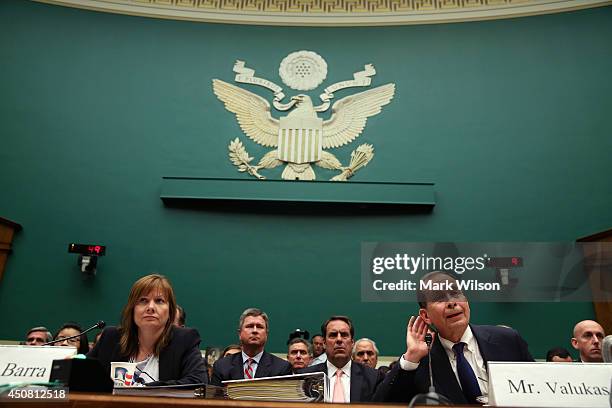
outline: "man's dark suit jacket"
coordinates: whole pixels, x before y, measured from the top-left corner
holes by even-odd
[[[528,350],[527,344],[515,330],[496,326],[484,326],[470,325],[486,367],[489,361],[520,361],[530,362],[534,361]],[[396,402],[409,402],[416,394],[427,393],[429,387],[428,356],[421,360],[417,369],[413,371],[402,370],[398,362],[386,376],[374,398],[375,401]],[[451,366],[448,356],[437,335],[431,351],[433,378],[436,392],[450,399],[453,404],[468,404]]]
[[[191,328],[179,328],[173,327],[169,344],[159,354],[159,381],[146,385],[174,385],[185,384],[208,383],[207,371],[199,348],[200,338],[198,331]],[[129,361],[129,357],[121,354],[119,345],[120,337],[120,332],[117,327],[107,327],[94,347],[86,356],[98,359],[102,364],[107,373],[110,373],[110,362]]]
[[[350,390],[350,402],[368,402],[372,401],[375,392],[378,385],[382,382],[384,376],[380,371],[376,370],[357,362],[353,361],[351,365]],[[299,373],[306,373],[321,372],[328,373],[327,362],[317,364],[297,371]]]
[[[227,356],[216,361],[213,366],[213,372],[211,380],[211,384],[221,386],[223,381],[230,380],[240,380],[244,379],[244,363],[241,352],[231,355]],[[269,377],[274,376],[288,375],[292,374],[291,366],[288,362],[264,351],[260,360],[256,367],[255,378]]]

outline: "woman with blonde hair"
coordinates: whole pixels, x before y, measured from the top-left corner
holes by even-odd
[[[200,384],[208,382],[208,375],[199,349],[200,337],[196,329],[188,328],[180,328],[173,325],[177,311],[176,301],[172,287],[168,279],[162,275],[155,274],[142,277],[132,285],[127,304],[123,308],[120,327],[107,327],[94,347],[86,356],[98,359],[110,373],[110,362],[128,361],[136,363],[135,382],[147,385],[163,385]]]

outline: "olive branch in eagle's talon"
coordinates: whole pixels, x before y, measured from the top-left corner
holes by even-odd
[[[253,166],[249,164],[253,159],[253,157],[250,157],[247,152],[240,140],[237,138],[230,142],[229,149],[229,157],[232,163],[237,167],[239,172],[247,172],[251,175],[261,180],[267,179],[261,175],[257,171],[261,166]]]

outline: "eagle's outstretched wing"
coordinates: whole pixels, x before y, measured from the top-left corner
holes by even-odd
[[[391,83],[362,92],[345,97],[341,99],[333,105],[331,118],[323,122],[323,148],[335,148],[351,142],[363,131],[368,117],[378,114],[381,110],[381,107],[389,103],[394,95],[395,85]]]
[[[270,110],[270,104],[263,98],[251,92],[218,79],[213,79],[213,90],[215,94],[225,105],[226,109],[235,114],[241,128],[247,136],[257,143],[267,147],[276,147],[278,143],[278,137],[279,121],[271,117]]]

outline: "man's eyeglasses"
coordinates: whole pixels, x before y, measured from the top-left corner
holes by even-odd
[[[42,344],[45,343],[45,339],[32,337],[30,337],[26,339],[26,342],[29,344],[34,343],[38,343]]]

